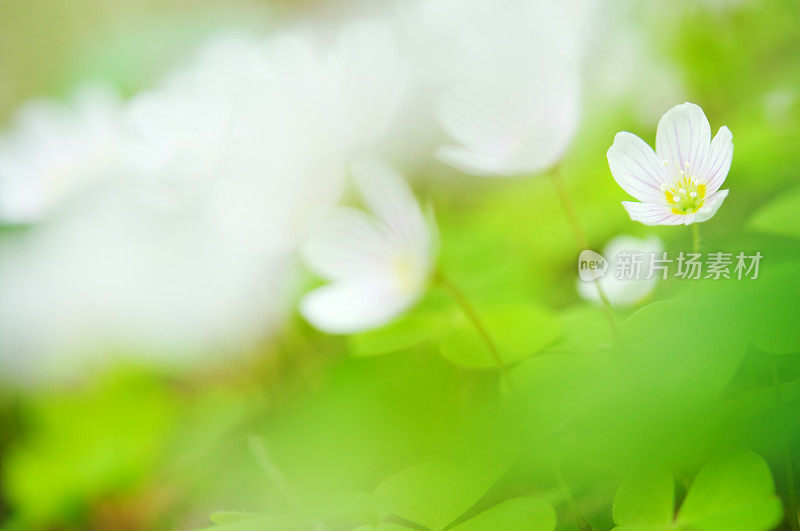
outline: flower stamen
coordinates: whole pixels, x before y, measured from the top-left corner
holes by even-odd
[[[706,187],[688,175],[684,174],[682,178],[675,182],[672,186],[662,185],[662,190],[664,190],[666,199],[672,208],[673,214],[683,215],[692,214],[698,211],[703,206],[705,197]],[[688,170],[688,162],[686,165]]]

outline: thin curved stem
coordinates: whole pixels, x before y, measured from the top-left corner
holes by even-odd
[[[485,344],[500,372],[501,376],[510,389],[511,383],[505,366],[500,355],[496,345],[473,306],[460,288],[445,276],[441,271],[437,271],[434,276],[434,280],[448,291],[465,315],[470,321],[478,332]]]
[[[561,176],[559,167],[555,166],[549,173],[551,181],[558,197],[566,217],[571,228],[579,250],[589,249],[588,242],[578,220],[574,206],[570,195]],[[594,284],[606,313],[609,324],[616,338],[621,341],[621,337],[618,323],[610,302],[598,279],[594,279]]]

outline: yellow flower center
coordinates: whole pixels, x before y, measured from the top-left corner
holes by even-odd
[[[691,214],[696,212],[703,206],[706,192],[706,186],[697,182],[691,176],[685,175],[683,177],[671,185],[662,184],[662,189],[673,213],[681,215]]]
[[[404,253],[395,257],[394,264],[394,271],[400,288],[405,292],[410,293],[415,291],[418,287],[420,283],[421,272],[418,263],[409,255]]]

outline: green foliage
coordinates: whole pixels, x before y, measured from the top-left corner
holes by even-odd
[[[492,529],[500,529],[526,531],[552,531],[556,525],[556,514],[552,507],[545,502],[534,498],[514,498],[503,502],[472,518],[452,528],[456,531],[480,531]]]
[[[756,531],[772,529],[781,519],[782,511],[781,503],[774,492],[774,486],[769,468],[764,460],[756,454],[748,451],[739,451],[719,457],[701,469],[688,491],[678,513],[674,516],[674,488],[672,476],[668,471],[661,469],[639,470],[626,478],[617,491],[614,501],[613,517],[619,531],[691,530],[704,531]]]
[[[481,309],[481,319],[489,334],[495,342],[501,359],[506,364],[512,364],[533,355],[547,346],[557,339],[560,333],[560,324],[556,317],[546,310],[533,305],[517,303],[513,304],[489,306]],[[442,335],[440,345],[441,354],[447,359],[458,365],[473,368],[489,368],[498,366],[485,342],[472,322],[461,311],[452,315],[450,325]]]
[[[621,483],[614,498],[612,511],[614,520],[621,529],[658,529],[667,523],[671,523],[674,517],[674,482],[672,474],[665,469],[655,467],[642,469],[633,474],[628,475]]]
[[[653,19],[640,29],[675,60],[688,98],[704,106],[714,127],[730,125],[736,146],[726,202],[713,219],[700,225],[702,252],[763,253],[759,280],[661,281],[649,304],[616,314],[621,336],[614,335],[603,309],[581,302],[574,288],[576,246],[551,185],[545,178],[477,179],[447,173],[440,165],[423,168],[417,192],[434,200],[441,237],[440,267],[463,291],[496,345],[512,385],[500,385],[496,365],[476,327],[443,288],[435,286],[415,310],[379,329],[338,339],[296,329],[283,346],[256,348],[250,361],[231,363],[225,371],[186,375],[171,381],[131,371],[89,388],[27,391],[18,397],[0,396],[0,518],[3,529],[104,528],[96,513],[146,515],[130,528],[186,529],[210,518],[213,530],[328,529],[395,531],[404,529],[503,530],[574,529],[574,509],[557,476],[563,476],[577,507],[596,529],[734,531],[767,530],[782,525],[778,495],[789,500],[784,468],[787,457],[799,485],[800,328],[796,312],[800,294],[800,149],[800,65],[799,12],[795,0],[777,0],[711,8],[705,2],[673,8],[667,1],[637,8]],[[98,34],[84,34],[81,25],[58,28],[68,8],[56,6],[47,23],[10,32],[29,6],[12,2],[3,7],[5,54],[22,54],[3,65],[10,84],[0,110],[5,115],[24,93],[57,93],[87,74],[101,74],[129,93],[147,83],[165,59],[179,56],[215,22],[202,13],[175,31],[174,19],[113,35],[102,48],[73,59],[76,45],[61,48],[69,33],[82,34],[90,47]],[[599,248],[615,234],[658,234],[671,254],[690,249],[686,227],[647,227],[631,222],[618,202],[627,198],[609,175],[605,152],[617,131],[636,128],[650,139],[657,124],[636,112],[660,87],[649,87],[618,106],[609,106],[590,89],[579,134],[561,167],[591,247]],[[27,227],[0,226],[2,242],[26,235]],[[34,48],[21,45],[34,33],[49,36]],[[47,54],[53,62],[47,69],[40,61]]]
[[[781,194],[771,201],[757,210],[748,221],[748,227],[760,231],[778,234],[796,238],[800,238],[800,217],[798,213],[800,209],[800,187],[795,187],[789,191]]]
[[[382,482],[376,489],[376,494],[385,501],[385,511],[434,530],[442,530],[479,501],[505,470],[497,467],[496,463],[473,462],[463,465],[450,462],[429,462],[407,468]]]
[[[361,357],[366,357],[404,351],[433,340],[442,325],[443,314],[441,310],[429,305],[422,304],[404,316],[380,328],[355,334],[348,337],[350,353],[354,356]]]
[[[24,438],[11,447],[3,465],[3,487],[14,504],[21,521],[33,526],[46,525],[55,522],[83,522],[92,501],[102,497],[126,492],[136,487],[153,472],[163,451],[169,431],[175,420],[176,403],[157,382],[140,376],[131,375],[112,379],[100,386],[78,393],[64,391],[43,396],[30,406],[26,414],[31,427]]]

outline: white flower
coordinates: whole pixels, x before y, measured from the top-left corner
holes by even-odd
[[[340,199],[349,159],[380,135],[392,119],[402,92],[393,42],[382,25],[366,23],[343,27],[334,46],[326,49],[312,32],[286,31],[263,39],[231,35],[212,40],[192,60],[151,90],[137,96],[124,108],[123,177],[100,189],[75,208],[64,208],[58,219],[0,243],[0,376],[18,381],[86,375],[87,364],[103,368],[128,354],[136,360],[179,369],[190,364],[228,363],[233,356],[246,354],[284,325],[300,286],[296,251],[311,211],[332,206]],[[36,160],[37,152],[28,150],[29,163]]]
[[[343,207],[331,211],[312,231],[308,240],[302,247],[302,254],[308,267],[332,283],[309,292],[300,302],[300,313],[315,327],[330,333],[351,333],[383,325],[411,306],[424,293],[434,262],[434,237],[431,227],[408,186],[392,168],[379,161],[363,161],[354,166],[353,172],[362,196],[374,215],[370,216],[358,210]]]
[[[36,222],[100,177],[117,162],[121,136],[121,104],[115,92],[103,85],[85,85],[76,92],[70,104],[63,105],[50,101],[36,101],[25,104],[16,114],[13,127],[0,138],[0,220],[16,223]]]
[[[467,86],[454,90],[442,102],[439,108],[439,121],[444,130],[460,144],[439,147],[436,154],[439,159],[467,173],[484,176],[508,176],[538,173],[559,162],[576,132],[579,118],[579,86],[577,73],[571,69],[565,70],[540,79],[509,83],[505,86]]]
[[[721,127],[712,141],[709,122],[699,106],[688,102],[672,108],[660,119],[657,130],[655,151],[636,135],[626,132],[618,132],[607,155],[613,177],[624,190],[641,202],[621,202],[632,219],[647,225],[668,225],[689,224],[708,220],[715,214],[728,194],[728,190],[720,190],[730,168],[733,150],[732,134],[726,126]]]
[[[588,10],[588,2],[538,2],[527,0],[511,0],[500,9],[490,2],[439,0],[421,11],[422,29],[435,34],[424,52],[438,61],[443,94],[437,101],[437,117],[442,129],[457,143],[438,147],[436,157],[466,173],[483,176],[508,176],[538,173],[559,162],[577,131],[580,113],[580,83],[579,66],[586,32],[581,31],[584,12]]]
[[[603,256],[609,261],[609,267],[604,276],[595,281],[585,281],[578,279],[576,283],[578,293],[584,299],[599,304],[601,300],[595,282],[597,282],[612,305],[621,307],[634,305],[642,301],[653,289],[660,275],[658,271],[651,271],[651,256],[661,260],[663,251],[663,244],[658,237],[652,236],[642,239],[625,235],[620,235],[608,242],[603,251]]]

